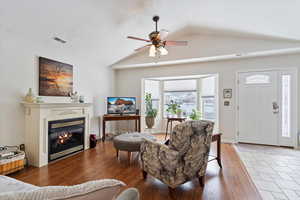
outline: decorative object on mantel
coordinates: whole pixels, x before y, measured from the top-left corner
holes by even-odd
[[[18,147],[16,146],[3,146],[5,147],[0,147],[0,175],[4,175],[9,174],[15,172],[24,168],[25,162],[25,153],[24,151],[20,151]]]
[[[36,97],[36,103],[44,103],[43,99],[41,98],[43,97]]]
[[[146,119],[145,117],[147,128],[150,129],[154,126],[156,115],[157,117],[157,109],[153,108],[152,101],[152,97],[151,93],[146,93],[145,97],[146,109]]]
[[[71,102],[74,103],[79,103],[80,101],[80,99],[78,93],[76,92],[72,93],[74,92],[70,92],[69,95],[71,99]]]
[[[84,103],[85,99],[86,98],[82,95],[80,96],[79,97],[79,101],[80,103]]]
[[[69,64],[63,63],[49,59],[41,57],[39,57],[39,95],[42,96],[68,96],[70,92],[73,92],[73,66]]]
[[[30,103],[34,103],[35,99],[35,96],[32,91],[32,88],[29,88],[28,92],[25,97],[24,100],[26,102]]]

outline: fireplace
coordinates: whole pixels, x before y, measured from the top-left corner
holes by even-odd
[[[84,142],[85,122],[85,118],[75,118],[73,119],[69,119],[52,121],[48,122],[48,160],[49,162],[66,156],[74,153],[80,151],[84,150]]]

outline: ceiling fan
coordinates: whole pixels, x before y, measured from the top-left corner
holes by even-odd
[[[164,47],[169,46],[185,46],[189,43],[186,41],[173,41],[165,40],[168,35],[169,32],[167,30],[163,29],[160,31],[158,31],[158,26],[159,16],[155,16],[154,15],[153,20],[155,23],[155,31],[151,32],[149,35],[149,41],[148,39],[144,39],[137,37],[129,36],[126,38],[137,40],[144,41],[150,44],[148,44],[135,50],[135,51],[139,51],[149,47],[149,55],[150,57],[154,57],[157,55],[167,55],[168,53],[167,49]]]

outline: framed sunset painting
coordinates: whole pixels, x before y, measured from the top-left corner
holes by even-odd
[[[56,61],[47,58],[41,57],[39,57],[39,95],[42,96],[69,96],[70,92],[73,92],[73,67],[72,65]]]

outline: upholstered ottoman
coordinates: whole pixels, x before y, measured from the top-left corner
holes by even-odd
[[[128,158],[130,164],[131,152],[139,152],[140,150],[141,143],[143,142],[143,138],[145,138],[149,140],[156,141],[156,139],[153,135],[145,133],[127,133],[119,135],[115,137],[114,136],[113,143],[116,150],[117,155],[117,159],[119,155],[119,151],[127,151],[128,153]]]

